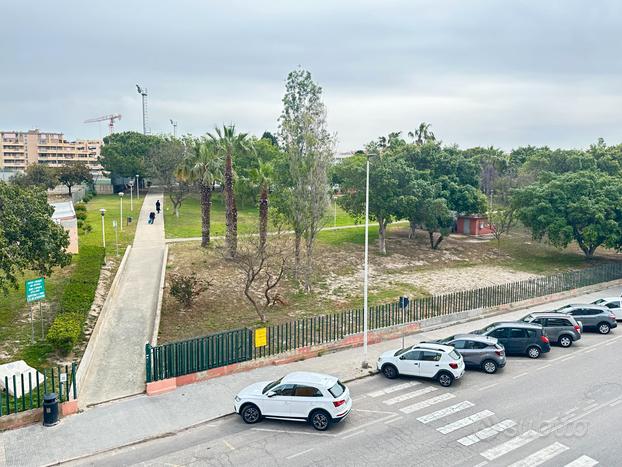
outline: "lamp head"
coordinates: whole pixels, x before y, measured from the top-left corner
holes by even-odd
[[[101,208],[100,210],[100,214],[101,212],[102,218],[105,214],[106,210],[105,208]]]
[[[120,192],[118,193],[120,197],[123,197],[124,195],[124,193],[122,192]]]

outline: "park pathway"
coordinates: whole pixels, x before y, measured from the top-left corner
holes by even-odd
[[[145,343],[150,341],[153,330],[160,284],[162,262],[165,249],[163,214],[158,215],[153,225],[148,224],[149,211],[155,211],[155,203],[158,198],[164,204],[164,198],[161,193],[147,193],[140,213],[134,241],[118,286],[112,300],[111,307],[102,327],[93,355],[92,363],[83,385],[79,390],[80,407],[83,407],[144,392],[145,384]]]

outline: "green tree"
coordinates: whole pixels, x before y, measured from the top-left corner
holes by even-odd
[[[192,151],[186,157],[178,169],[176,175],[183,183],[195,183],[199,186],[200,195],[202,227],[202,247],[208,247],[210,240],[212,195],[216,181],[222,180],[222,159],[219,151],[214,150],[212,142],[204,139],[194,141]]]
[[[420,222],[429,235],[430,246],[433,250],[437,249],[439,245],[450,233],[454,220],[454,216],[452,212],[449,208],[446,200],[442,198],[428,199],[423,201],[421,211],[421,218]],[[439,235],[435,238],[435,234]]]
[[[273,181],[274,169],[271,163],[263,161],[259,159],[257,168],[251,170],[250,175],[251,183],[259,189],[259,248],[264,249],[267,241],[268,219],[268,213],[269,205],[268,200],[270,188]]]
[[[430,130],[431,124],[422,121],[417,129],[413,132],[409,132],[408,135],[412,138],[416,138],[415,142],[420,145],[426,142],[430,142],[436,140],[434,133]]]
[[[237,209],[234,188],[234,180],[233,159],[235,154],[253,150],[246,133],[236,133],[234,125],[227,126],[223,125],[222,131],[219,127],[215,129],[215,134],[207,134],[211,140],[213,149],[220,157],[224,158],[225,163],[224,170],[224,192],[226,224],[225,247],[229,258],[235,257],[237,250]]]
[[[58,178],[59,182],[67,187],[70,195],[72,194],[72,187],[79,184],[86,183],[91,183],[93,179],[90,169],[84,162],[77,162],[61,166],[57,171]]]
[[[179,217],[179,210],[183,201],[190,194],[190,184],[182,178],[178,177],[179,170],[184,164],[184,159],[188,156],[188,152],[194,147],[194,140],[187,138],[179,139],[170,137],[164,137],[155,145],[149,149],[146,163],[147,175],[157,180],[171,200],[176,217]]]
[[[63,267],[71,263],[71,256],[65,251],[69,244],[68,236],[62,226],[56,224],[52,219],[53,209],[47,202],[47,196],[44,190],[33,188],[25,188],[0,181],[0,289],[6,294],[10,286],[17,288],[20,275],[30,270],[45,276],[49,275],[54,267]]]
[[[602,245],[619,249],[622,245],[622,185],[618,179],[601,173],[589,172],[579,172],[557,175],[549,181],[544,180],[515,192],[512,202],[518,217],[531,231],[534,239],[541,240],[546,237],[550,243],[559,248],[566,248],[572,241],[576,241],[579,247],[587,257],[591,258],[598,247]]]
[[[147,173],[147,166],[146,162],[151,148],[158,144],[160,138],[156,136],[146,135],[136,132],[129,131],[127,132],[117,133],[104,137],[104,144],[101,149],[100,161],[105,170],[122,177],[133,177],[138,174],[142,179]]]
[[[35,186],[45,189],[54,189],[59,183],[56,171],[54,169],[42,164],[30,164],[26,169],[24,173],[18,173],[9,180],[14,184],[24,187]]]
[[[233,162],[237,176],[236,191],[236,200],[245,205],[255,205],[257,201],[257,188],[252,182],[251,173],[259,168],[259,161],[266,163],[271,163],[277,159],[281,153],[278,147],[272,144],[270,140],[265,138],[258,139],[251,137],[249,143],[253,149],[252,151],[240,151],[236,153]]]

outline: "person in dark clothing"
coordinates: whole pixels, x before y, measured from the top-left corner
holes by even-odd
[[[157,214],[160,214],[161,206],[161,204],[159,200],[157,200],[155,205],[156,207]]]
[[[156,216],[155,212],[150,212],[149,216],[149,220],[148,222],[149,224],[153,224],[155,220]]]

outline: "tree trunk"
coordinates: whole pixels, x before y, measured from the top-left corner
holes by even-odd
[[[260,195],[259,208],[259,228],[260,248],[262,251],[265,247],[267,241],[268,219],[268,192],[267,187],[262,187]]]
[[[226,209],[226,233],[225,240],[227,253],[230,258],[235,257],[237,252],[237,211],[233,187],[232,153],[228,153],[226,159],[224,176],[225,180],[224,190]]]
[[[200,188],[201,194],[201,203],[202,225],[202,240],[201,247],[207,247],[210,241],[211,207],[212,187],[208,185],[201,184]],[[178,210],[176,207],[176,214]]]
[[[434,249],[434,240],[433,231],[428,231],[430,244],[431,249]]]
[[[304,281],[304,289],[307,294],[311,291],[311,277],[313,269],[312,259],[313,251],[313,239],[306,239],[306,263]]]
[[[72,193],[72,185],[67,185],[68,189],[68,193],[71,197]]]
[[[295,237],[294,252],[295,256],[294,271],[294,275],[295,279],[299,279],[300,262],[301,246],[302,234],[298,232],[295,232]]]
[[[176,218],[179,218],[179,205],[177,204],[176,203],[174,207],[175,213]]]
[[[416,227],[415,221],[411,219],[412,220],[409,220],[410,231],[409,234],[409,239],[415,239]]]
[[[443,241],[444,237],[441,233],[440,235],[434,243],[433,249],[436,250],[442,241]]]
[[[379,250],[380,254],[385,255],[387,254],[386,249],[386,229],[387,225],[385,220],[382,218],[378,218],[379,224]]]

